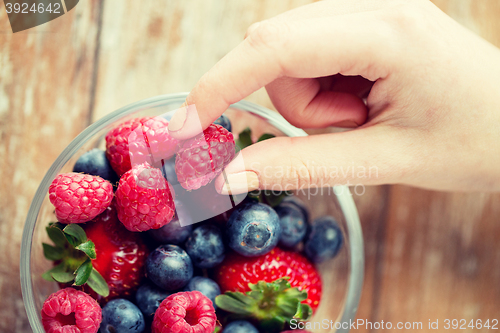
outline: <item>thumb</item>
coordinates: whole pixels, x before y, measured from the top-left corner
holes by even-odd
[[[215,182],[216,189],[223,194],[237,194],[258,189],[265,190],[283,191],[298,190],[315,187],[327,187],[339,185],[371,185],[397,183],[410,173],[410,169],[416,166],[408,148],[411,144],[401,131],[393,127],[382,125],[376,125],[345,132],[310,136],[306,137],[280,137],[266,140],[255,144],[242,150],[237,158],[229,164]]]

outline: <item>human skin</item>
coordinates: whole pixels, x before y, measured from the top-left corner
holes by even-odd
[[[254,144],[241,152],[244,163],[231,162],[225,170],[232,193],[256,189],[291,189],[344,184],[374,185],[399,183],[432,189],[460,191],[500,191],[500,50],[461,26],[427,0],[331,0],[300,7],[249,27],[244,40],[202,77],[187,97],[186,104],[197,108],[181,108],[170,121],[169,130],[173,137],[184,139],[195,135],[200,124],[204,129],[223,113],[229,106],[265,86],[275,107],[291,124],[302,128],[347,127],[352,129],[344,132],[292,138],[280,137]],[[378,170],[372,173],[329,172],[334,169],[347,171],[353,168]],[[229,191],[220,176],[215,182],[216,188],[224,194]]]

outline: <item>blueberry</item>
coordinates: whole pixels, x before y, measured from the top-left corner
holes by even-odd
[[[142,313],[138,307],[128,300],[122,299],[114,299],[107,303],[102,309],[102,321],[100,327],[100,332],[107,333],[114,333],[118,332],[123,333],[139,333],[145,331],[145,321]]]
[[[150,283],[147,283],[140,286],[135,295],[136,299],[136,303],[139,308],[147,319],[152,320],[154,315],[154,314],[162,301],[172,293],[163,290]]]
[[[221,232],[219,228],[212,224],[208,224],[196,227],[185,243],[185,248],[192,260],[194,265],[197,267],[206,269],[215,267],[223,261],[225,256],[225,250]]]
[[[162,167],[161,165],[161,170],[163,175],[171,185],[175,185],[179,184],[175,170],[175,157],[172,158],[168,160],[163,160]]]
[[[219,125],[223,127],[230,132],[232,131],[232,128],[231,123],[228,117],[224,115],[222,115],[212,123]]]
[[[306,224],[310,223],[309,222],[309,212],[306,205],[305,204],[302,200],[297,197],[293,195],[289,196],[286,196],[281,203],[285,203],[293,205],[300,209],[304,215]]]
[[[183,291],[199,291],[204,295],[211,300],[215,308],[215,297],[221,294],[220,288],[216,282],[211,279],[204,277],[197,276],[192,278]]]
[[[223,333],[259,333],[259,332],[256,327],[249,322],[244,320],[240,320],[238,321],[234,321],[225,326],[222,332]]]
[[[73,172],[89,174],[90,175],[100,176],[102,178],[109,181],[114,184],[119,180],[118,176],[112,168],[107,158],[106,159],[105,151],[95,148],[85,153],[78,159],[73,168]]]
[[[151,252],[146,260],[146,275],[156,285],[164,290],[171,291],[177,290],[183,288],[193,276],[193,267],[191,259],[183,249],[176,245],[161,245],[152,252]]]
[[[179,245],[185,242],[191,233],[193,229],[191,219],[185,210],[185,206],[180,202],[176,200],[175,205],[176,212],[174,217],[171,222],[162,227],[158,229],[152,229],[147,232],[154,240],[161,244],[172,244]],[[179,216],[181,216],[183,223],[188,225],[181,226]]]
[[[317,219],[313,224],[305,242],[304,250],[307,257],[314,263],[320,263],[334,257],[339,251],[343,242],[343,236],[340,227],[334,218],[330,216],[326,216]]]
[[[264,203],[249,202],[236,209],[231,215],[226,226],[226,233],[228,240],[228,245],[236,252],[244,256],[250,257],[264,255],[273,249],[277,244],[281,234],[281,228],[279,218],[274,209]]]
[[[303,239],[306,234],[307,230],[307,223],[304,221],[306,220],[303,213],[301,209],[294,205],[289,203],[283,203],[276,207],[276,211],[280,219],[281,229],[282,230],[279,242],[282,246],[286,247],[291,248],[295,246]]]

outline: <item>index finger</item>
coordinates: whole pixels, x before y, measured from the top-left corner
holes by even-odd
[[[230,105],[242,99],[281,76],[286,76],[302,78],[327,76],[340,73],[347,75],[361,75],[372,81],[387,75],[387,67],[393,62],[392,57],[394,53],[389,42],[392,31],[370,12],[334,17],[325,17],[292,22],[285,22],[281,20],[270,20],[261,23],[249,33],[248,37],[222,59],[202,77],[187,97],[186,104],[195,106],[176,113],[169,124],[169,130],[172,136],[179,139],[190,138],[198,133],[200,124],[203,129],[207,127],[225,111]]]

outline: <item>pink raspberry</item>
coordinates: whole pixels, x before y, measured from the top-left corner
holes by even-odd
[[[116,193],[116,206],[119,219],[128,230],[133,231],[145,231],[151,229],[157,229],[165,225],[171,221],[174,215],[175,207],[170,185],[163,176],[160,170],[151,166],[147,163],[135,166],[121,177]]]
[[[154,165],[164,159],[168,159],[174,155],[178,148],[178,141],[170,136],[167,129],[168,121],[159,117],[146,117],[142,118],[137,118],[126,121],[113,129],[106,135],[106,155],[112,167],[117,173],[120,176],[132,168],[133,165],[141,164],[147,161],[150,165]]]
[[[193,291],[189,292],[181,292],[168,296],[160,305],[155,314],[152,326],[152,333],[198,333],[213,332],[215,328],[217,318],[215,312],[212,301],[198,291]]]
[[[72,288],[64,288],[50,295],[44,302],[41,313],[43,326],[46,333],[96,333],[99,329],[100,324],[102,320],[102,311],[97,301],[87,294]]]
[[[232,134],[223,127],[219,125],[212,124],[201,134],[189,140],[183,142],[177,155],[175,168],[178,180],[182,187],[188,190],[192,190],[197,189],[210,183],[235,156],[235,142]]]
[[[89,221],[93,219],[100,214],[110,205],[113,198],[113,187],[111,183],[98,176],[87,175],[73,172],[58,175],[49,187],[49,198],[51,202],[55,207],[55,211],[58,221],[66,224],[71,223],[81,223]]]

